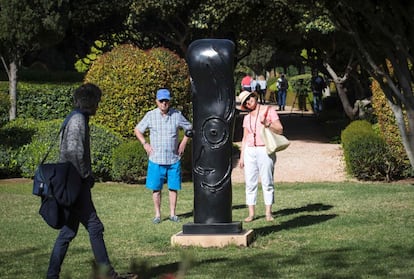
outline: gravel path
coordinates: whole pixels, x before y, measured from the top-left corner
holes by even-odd
[[[287,110],[279,113],[284,129],[284,133],[291,142],[290,146],[285,150],[277,153],[277,161],[275,167],[275,182],[337,182],[349,180],[346,174],[341,145],[329,143],[329,140],[323,135],[322,128],[312,113],[307,112],[303,113],[300,111],[290,111],[290,107],[286,107]],[[232,182],[239,183],[244,183],[244,170],[239,168],[237,163],[232,172]],[[237,155],[235,161],[239,160]]]

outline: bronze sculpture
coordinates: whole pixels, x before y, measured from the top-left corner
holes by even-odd
[[[220,39],[202,39],[193,42],[188,48],[187,57],[191,79],[193,106],[193,133],[192,137],[194,197],[194,223],[183,225],[183,233],[239,233],[241,229],[241,222],[232,222],[232,187],[231,183],[232,161],[232,149],[235,109],[235,95],[233,75],[234,67],[234,44],[230,40]]]

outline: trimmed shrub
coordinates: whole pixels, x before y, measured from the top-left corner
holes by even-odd
[[[147,169],[148,162],[148,158],[146,152],[138,140],[130,140],[132,141],[125,142],[121,144],[116,148],[114,150],[113,154],[112,169],[111,173],[114,180],[117,181],[121,181],[127,183],[137,183],[141,182],[145,177]]]
[[[398,176],[405,177],[409,177],[411,174],[411,166],[407,155],[405,149],[403,145],[398,126],[396,122],[395,117],[390,107],[385,95],[380,86],[378,82],[374,80],[371,86],[372,92],[372,106],[374,110],[377,117],[379,134],[383,137],[387,144],[392,154],[396,161],[398,172]]]
[[[148,161],[148,157],[145,150],[137,139],[121,143],[113,152],[112,176],[115,181],[121,181],[127,183],[142,183],[146,176]],[[191,179],[192,169],[192,144],[190,139],[187,144],[185,152],[181,159],[181,167],[183,180]],[[181,141],[185,133],[180,129],[179,138]]]
[[[58,162],[58,150],[59,146],[58,139],[58,133],[62,120],[52,120],[50,121],[38,121],[34,123],[35,132],[33,134],[31,142],[22,146],[18,153],[18,165],[20,166],[21,176],[28,178],[32,178],[35,171],[37,167],[42,160],[49,149],[51,150],[45,162]]]
[[[311,75],[309,74],[304,74],[295,76],[289,78],[289,85],[292,91],[296,94],[300,94],[307,95],[311,93],[311,88],[310,84],[311,80]]]
[[[148,55],[153,57],[161,62],[165,66],[167,71],[165,77],[164,77],[167,87],[171,89],[173,94],[172,105],[176,108],[180,110],[183,114],[188,119],[192,118],[192,107],[191,103],[189,71],[187,65],[183,59],[182,59],[176,54],[165,48],[151,48],[147,53]],[[155,93],[154,98],[155,100]]]
[[[96,179],[103,180],[111,180],[112,158],[113,153],[114,149],[124,141],[121,135],[117,133],[106,127],[96,123],[91,123],[91,148],[92,170],[94,175]]]
[[[0,91],[0,127],[6,123],[9,119],[10,101],[9,95],[6,93],[2,93],[4,92]]]
[[[18,96],[17,103],[17,114],[18,118],[31,118],[41,120],[63,119],[69,111],[73,108],[73,91],[82,83],[40,83],[18,82],[17,87]],[[10,102],[8,92],[8,82],[0,82],[0,122],[3,115],[3,110],[7,111],[7,121],[8,119],[8,111],[10,106]],[[3,108],[3,102],[5,102],[8,108]]]
[[[348,172],[361,180],[383,180],[390,181],[395,175],[395,171],[396,163],[385,142],[381,137],[374,132],[370,123],[364,120],[357,120],[348,125],[341,135],[341,139],[344,152],[345,161]]]
[[[36,132],[36,122],[32,119],[16,119],[3,126],[0,130],[0,178],[5,178],[16,177],[21,176],[20,165],[18,157],[19,157],[19,153],[22,148],[30,143],[32,139]]]
[[[59,148],[58,135],[62,121],[63,120],[39,121],[24,119],[19,119],[11,122],[1,129],[1,134],[5,139],[10,138],[10,143],[15,139],[19,139],[14,143],[4,144],[0,145],[3,155],[6,150],[11,161],[7,162],[0,162],[0,166],[2,166],[2,173],[9,175],[14,174],[17,172],[22,176],[28,178],[32,178],[35,170],[43,158],[50,147],[52,147],[48,156],[45,162],[54,162],[58,161]],[[92,168],[94,174],[97,179],[104,180],[110,178],[110,172],[112,161],[112,150],[122,142],[122,137],[108,129],[95,124],[91,123],[91,146]],[[56,143],[52,146],[53,141]],[[3,156],[0,156],[1,160]]]
[[[32,118],[40,120],[44,120],[61,119],[65,117],[68,112],[73,108],[73,91],[81,84],[52,84],[48,83],[42,84],[38,84],[19,82],[17,90],[18,90],[19,97],[17,101],[17,114],[19,118]]]
[[[6,146],[0,145],[0,179],[15,177],[19,177],[20,175],[20,171],[16,163],[17,152],[16,150]]]
[[[94,83],[102,89],[103,94],[99,109],[95,118],[97,122],[107,126],[126,137],[134,137],[133,130],[135,126],[145,113],[155,107],[155,92],[160,88],[170,88],[172,95],[172,106],[183,109],[183,113],[190,112],[191,103],[189,75],[186,63],[172,52],[165,49],[157,49],[146,52],[131,45],[121,45],[116,47],[110,52],[104,54],[95,61],[85,77],[85,81]]]
[[[344,151],[345,161],[346,159],[346,153],[348,149],[348,145],[350,142],[359,140],[359,138],[364,137],[367,135],[365,134],[370,134],[372,129],[370,123],[366,121],[357,120],[352,122],[342,131],[341,136],[341,141]]]

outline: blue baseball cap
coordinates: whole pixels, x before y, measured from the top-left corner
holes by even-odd
[[[166,100],[164,99],[170,100],[171,98],[170,93],[168,89],[159,89],[157,92],[156,97],[157,95],[157,100]]]

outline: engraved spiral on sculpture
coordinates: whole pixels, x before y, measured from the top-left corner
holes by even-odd
[[[216,149],[221,147],[226,144],[229,139],[229,134],[228,125],[224,120],[217,117],[210,117],[203,122],[202,127],[202,131],[203,139],[207,142],[208,142],[210,146],[212,149]]]

